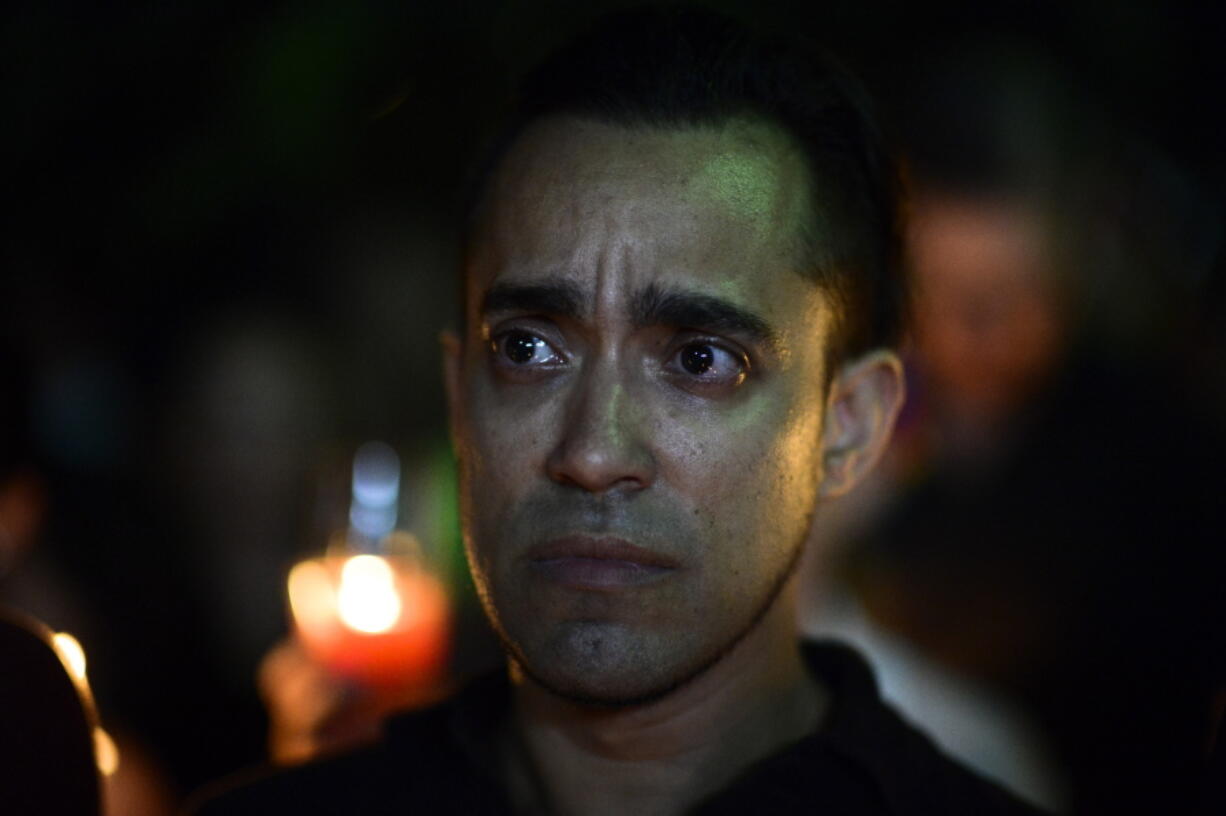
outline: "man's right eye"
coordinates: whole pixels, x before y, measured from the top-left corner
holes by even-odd
[[[550,365],[562,362],[561,356],[548,341],[535,334],[522,330],[511,330],[500,334],[491,339],[492,350],[501,362],[516,367],[530,367]]]

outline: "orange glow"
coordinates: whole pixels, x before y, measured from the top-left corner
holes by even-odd
[[[52,635],[52,645],[75,683],[80,686],[86,682],[86,658],[82,647],[76,638],[66,632],[60,632]]]
[[[330,626],[337,617],[336,593],[333,588],[332,575],[322,561],[311,560],[298,563],[291,570],[288,581],[288,588],[291,611],[298,626],[314,631],[322,630]]]
[[[93,733],[95,759],[99,770],[103,776],[111,776],[117,771],[120,763],[120,756],[119,751],[115,743],[108,733],[100,727],[95,727]]]
[[[431,683],[439,677],[446,659],[450,635],[450,611],[446,593],[439,579],[419,566],[414,559],[363,554],[348,556],[333,556],[300,562],[290,572],[288,583],[290,607],[298,636],[309,655],[339,674],[372,686],[400,686]]]

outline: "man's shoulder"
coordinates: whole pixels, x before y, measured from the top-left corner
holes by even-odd
[[[881,741],[874,765],[884,794],[895,807],[890,812],[913,814],[973,813],[988,816],[1040,816],[1043,812],[1024,801],[1010,791],[946,754],[927,734],[919,730],[888,705],[884,704],[881,717],[889,723],[880,729]]]
[[[831,641],[805,643],[805,657],[811,671],[828,687],[832,698],[831,709],[822,727],[790,748],[766,760],[712,802],[711,812],[735,812],[741,802],[768,800],[777,804],[766,807],[764,812],[803,812],[804,806],[834,805],[842,812],[912,815],[973,813],[991,816],[1037,816],[1040,812],[1012,794],[947,756],[935,743],[882,700],[870,667],[859,655],[847,646]]]

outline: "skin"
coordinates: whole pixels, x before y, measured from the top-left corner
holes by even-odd
[[[516,709],[503,746],[508,780],[522,808],[560,812],[673,812],[719,786],[742,767],[814,727],[823,707],[823,693],[802,669],[795,633],[792,574],[819,498],[848,490],[879,454],[902,396],[898,360],[883,351],[842,367],[826,391],[825,351],[833,316],[826,295],[802,275],[798,236],[810,198],[803,161],[783,133],[764,123],[738,120],[716,129],[631,129],[562,118],[541,120],[521,135],[492,178],[467,261],[467,333],[446,340],[445,367],[457,450],[468,555],[483,602],[511,657]],[[636,547],[642,558],[577,558],[557,547]]]

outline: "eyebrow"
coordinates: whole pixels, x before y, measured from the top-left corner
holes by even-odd
[[[673,326],[741,336],[749,340],[772,346],[778,346],[779,337],[766,320],[754,313],[723,298],[689,291],[663,288],[650,283],[634,296],[630,309],[630,316],[636,327]],[[502,312],[527,312],[581,319],[586,315],[584,289],[572,282],[562,278],[532,284],[496,283],[482,297],[481,314],[486,315]]]
[[[739,335],[753,341],[773,346],[778,346],[778,335],[762,317],[723,298],[698,293],[661,288],[652,283],[638,293],[632,305],[631,316],[637,326],[673,326],[690,328],[717,333]]]
[[[583,317],[583,293],[579,286],[567,280],[548,280],[541,283],[526,284],[496,283],[484,294],[481,305],[481,313],[485,315],[501,312],[532,312],[576,318]]]

